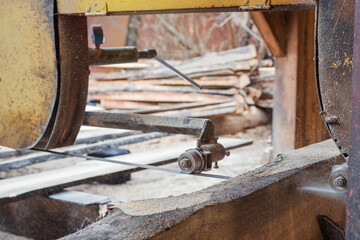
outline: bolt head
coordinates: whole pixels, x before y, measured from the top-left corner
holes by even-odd
[[[186,158],[184,158],[180,161],[180,165],[185,168],[187,168],[191,167],[191,163],[190,159]]]
[[[347,184],[347,179],[343,176],[337,176],[334,180],[334,185],[339,188],[345,188]]]

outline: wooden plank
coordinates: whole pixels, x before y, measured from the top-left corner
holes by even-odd
[[[129,113],[146,114],[164,112],[176,110],[190,109],[193,108],[207,106],[215,105],[230,102],[228,101],[205,101],[203,102],[188,103],[182,104],[177,104],[173,106],[166,107],[162,107],[150,109],[143,109],[126,112]]]
[[[273,128],[273,145],[275,154],[287,151],[321,141],[329,137],[326,129],[319,114],[320,110],[318,103],[315,83],[314,64],[313,60],[314,54],[314,23],[315,15],[314,11],[304,11],[300,12],[293,12],[287,15],[289,19],[287,42],[287,56],[276,58],[276,79],[274,89]]]
[[[312,144],[329,138],[329,134],[323,121],[320,115],[320,109],[319,100],[317,95],[316,76],[315,78],[314,49],[315,15],[315,11],[307,11],[299,13],[299,44],[298,55],[297,78],[296,89],[297,87],[296,100],[296,117],[295,140],[295,148],[298,148]]]
[[[275,239],[299,240],[304,239],[323,239],[316,219],[317,215],[326,215],[340,226],[345,226],[345,198],[340,196],[336,199],[300,190],[301,186],[317,186],[326,183],[333,164],[340,164],[343,160],[332,139],[278,156],[275,160],[259,168],[202,190],[184,195],[130,202],[119,204],[109,217],[105,218],[83,230],[62,239],[86,239],[93,235],[98,239],[211,239]]]
[[[121,100],[105,99],[101,99],[100,102],[101,102],[101,106],[106,110],[117,109],[121,109],[125,110],[134,109],[145,108],[158,107],[158,104],[153,102],[147,102],[135,101]]]
[[[283,12],[265,12],[251,11],[250,13],[253,21],[261,35],[263,39],[271,54],[276,57],[284,57],[286,53],[286,35],[287,23],[288,25],[286,14]]]
[[[100,100],[104,99],[109,100],[133,101],[148,102],[166,102],[170,103],[187,102],[210,101],[219,100],[230,100],[231,98],[226,96],[218,95],[209,95],[198,93],[170,93],[166,92],[160,94],[156,92],[117,92],[119,93],[114,93],[110,95],[89,95],[89,98],[99,99]]]
[[[18,200],[37,195],[43,195],[56,192],[66,187],[77,185],[86,182],[112,177],[126,173],[143,170],[135,167],[92,160],[90,161],[85,161],[69,167],[33,174],[1,180],[0,181],[0,204]],[[187,142],[164,148],[113,157],[108,159],[144,164],[160,165],[175,161],[186,150],[190,148],[194,148],[196,144],[195,140],[191,142]],[[249,140],[230,138],[220,138],[219,141],[226,149],[231,149],[251,144],[252,142]]]
[[[191,86],[164,86],[148,85],[150,84],[143,85],[137,84],[133,82],[132,84],[123,84],[115,86],[109,87],[98,87],[89,89],[89,95],[103,94],[107,94],[117,92],[158,92],[163,93],[167,92],[182,93],[193,93],[212,94],[230,96],[232,96],[237,93],[236,89],[232,88],[224,90],[218,89],[205,89],[199,90]]]
[[[199,84],[205,88],[227,89],[238,85],[240,79],[236,76],[223,76],[217,77],[212,78],[208,77],[199,79],[195,79]],[[161,80],[139,80],[130,84],[143,85],[148,85],[169,86],[191,86],[191,84],[186,81],[182,79],[165,79]],[[108,81],[90,81],[90,92],[96,91],[96,89],[105,87],[109,88],[116,87],[124,83],[125,82],[120,80]]]
[[[207,54],[201,57],[190,59],[174,65],[182,72],[192,77],[196,77],[208,75],[232,75],[238,70],[232,70],[241,67],[241,61],[252,60],[256,57],[256,50],[254,44],[221,52]],[[172,71],[162,66],[161,67],[148,69],[137,71],[129,71],[125,73],[116,73],[106,74],[106,79],[127,79],[131,80],[154,79],[176,77],[177,75]],[[100,80],[102,78],[94,78],[94,74],[91,78]]]

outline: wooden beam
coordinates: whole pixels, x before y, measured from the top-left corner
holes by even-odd
[[[275,160],[264,166],[229,180],[200,191],[188,194],[163,198],[129,202],[118,205],[119,210],[114,210],[111,215],[76,233],[62,239],[86,239],[91,237],[98,239],[147,239],[153,237],[152,239],[274,239],[323,239],[316,219],[317,215],[325,215],[341,226],[345,225],[345,197],[337,199],[327,197],[300,190],[301,186],[321,184],[327,181],[332,165],[344,161],[332,140],[328,140],[278,156]]]
[[[296,114],[295,143],[295,148],[298,148],[309,145],[316,142],[322,141],[330,137],[323,121],[320,115],[320,106],[317,94],[317,90],[315,72],[314,56],[315,48],[314,50],[315,15],[315,11],[298,12],[298,21],[299,25],[298,29],[299,33],[298,37],[298,58],[296,92]]]
[[[286,54],[286,30],[288,27],[288,23],[286,15],[284,12],[264,12],[252,11],[250,13],[251,17],[267,47],[271,54],[276,57],[284,57]]]
[[[284,37],[287,39],[286,56],[276,58],[276,77],[274,91],[273,126],[273,139],[274,153],[276,153],[288,151],[327,139],[329,136],[324,124],[319,114],[320,110],[318,102],[313,58],[314,56],[314,35],[315,15],[315,11],[296,12],[286,13],[288,21],[287,35]]]

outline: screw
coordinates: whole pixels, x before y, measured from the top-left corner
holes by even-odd
[[[336,187],[339,188],[345,188],[347,184],[347,179],[343,176],[339,175],[341,176],[337,176],[334,180],[334,182],[333,182]]]
[[[189,168],[191,166],[191,162],[188,158],[184,158],[180,161],[180,165],[185,168]]]
[[[230,156],[230,151],[226,150],[228,151],[225,151],[225,155],[228,156]]]

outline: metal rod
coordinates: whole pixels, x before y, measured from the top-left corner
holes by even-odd
[[[54,154],[67,156],[81,158],[89,160],[94,160],[111,163],[124,165],[143,169],[149,169],[161,171],[171,173],[182,174],[192,176],[208,177],[213,178],[224,179],[226,180],[232,178],[228,176],[227,176],[212,174],[199,173],[197,174],[190,174],[174,169],[165,168],[153,165],[135,163],[118,160],[114,160],[106,158],[102,158],[90,156],[79,155],[67,153],[60,152],[52,150],[39,150],[37,151],[41,151]]]
[[[198,136],[202,143],[211,143],[214,139],[214,125],[210,120],[206,119],[185,118],[173,117],[155,116],[151,115],[133,114],[112,113],[104,112],[86,112],[84,118],[83,125],[91,126],[126,129],[133,130],[138,130],[146,132],[160,132],[180,134],[193,135]]]
[[[200,90],[203,88],[203,87],[194,81],[194,80],[182,73],[174,67],[156,55],[157,56],[154,56],[155,59],[162,64],[174,72],[180,77],[187,81],[195,87]]]

